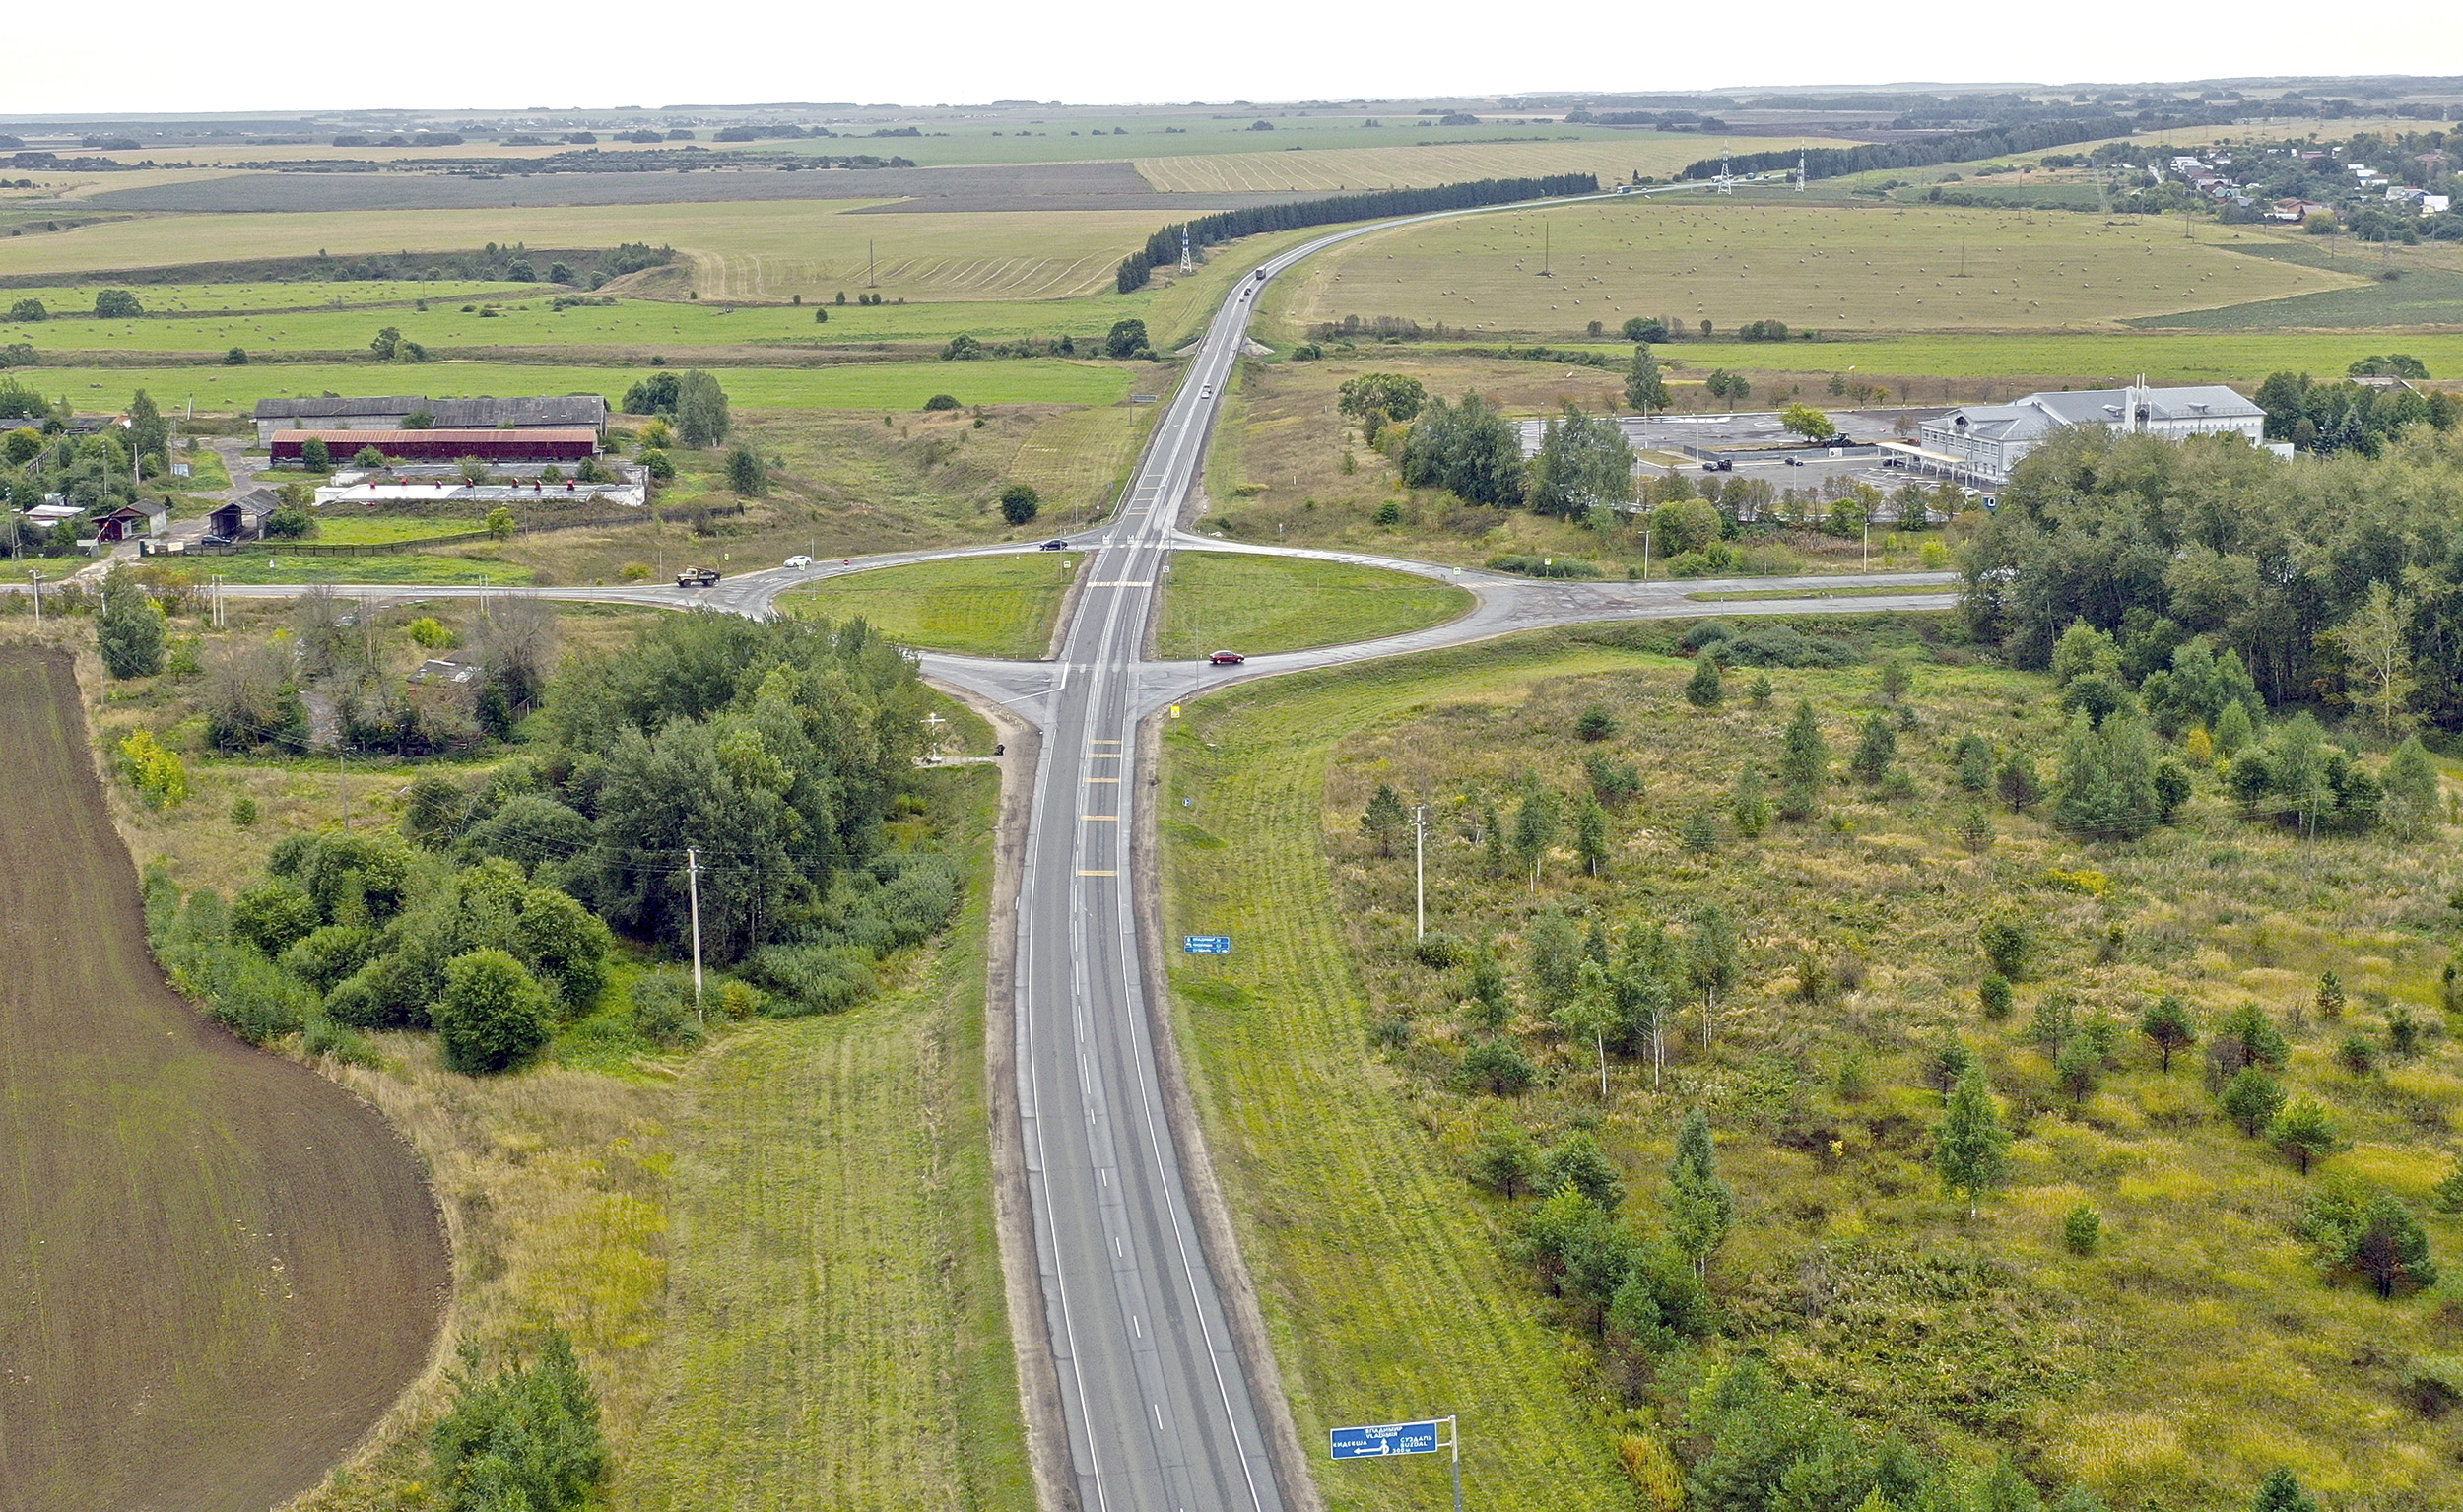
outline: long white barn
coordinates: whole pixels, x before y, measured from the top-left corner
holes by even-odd
[[[2099,424],[2117,431],[2152,434],[2171,438],[2234,432],[2257,444],[2263,437],[2264,413],[2254,402],[2222,385],[2168,388],[2148,387],[2142,378],[2138,384],[2116,389],[2035,393],[2009,404],[1960,407],[1921,425],[1922,449],[1955,460],[1981,481],[2004,481],[2017,463],[2060,428]]]

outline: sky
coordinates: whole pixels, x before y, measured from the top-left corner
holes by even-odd
[[[1050,0],[953,0],[855,7],[745,0],[716,9],[623,0],[577,7],[314,7],[246,12],[129,0],[112,8],[111,42],[41,47],[39,66],[0,69],[0,113],[306,110],[363,107],[488,109],[808,100],[935,104],[1018,98],[1084,103],[1385,98],[1549,91],[1637,91],[2019,79],[2057,84],[2304,74],[2463,73],[2463,5],[2451,0],[2387,0],[2348,27],[2267,0],[2227,9],[2148,6],[2055,10],[2013,4],[1870,8],[1772,0],[1737,5],[1653,5],[1644,0],[1559,0],[1540,11],[1440,0],[1405,7],[1299,0],[1241,0],[1207,8]]]

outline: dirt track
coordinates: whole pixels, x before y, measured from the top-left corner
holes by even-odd
[[[246,1047],[204,1020],[165,985],[145,947],[135,871],[111,824],[87,750],[78,687],[65,656],[0,648],[0,742],[15,781],[0,814],[0,1512],[259,1512],[311,1485],[353,1447],[426,1365],[450,1281],[449,1255],[415,1155],[372,1110],[300,1067]]]

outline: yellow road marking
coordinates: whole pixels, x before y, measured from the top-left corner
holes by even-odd
[[[1076,872],[1079,877],[1116,877],[1118,874],[1116,870],[1082,870]]]

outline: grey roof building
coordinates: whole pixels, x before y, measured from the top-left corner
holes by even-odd
[[[2264,412],[2233,389],[2220,385],[2168,388],[2148,387],[2142,380],[2120,389],[2034,393],[2009,404],[1960,407],[1921,425],[1921,448],[1955,461],[1982,482],[2004,481],[2020,460],[2061,428],[2098,424],[2116,431],[2153,434],[2174,439],[2206,434],[2236,433],[2255,443],[2263,438]]]
[[[604,437],[610,409],[603,395],[505,398],[434,399],[414,395],[385,396],[259,400],[253,413],[260,442],[269,442],[278,431],[293,429],[397,430],[410,416],[425,411],[433,416],[434,428],[590,428]]]

